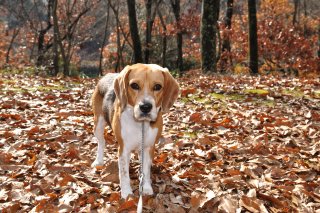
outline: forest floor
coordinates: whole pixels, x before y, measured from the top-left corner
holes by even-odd
[[[164,116],[165,123],[164,140],[158,143],[152,173],[154,195],[144,197],[144,212],[300,212],[320,212],[320,86],[319,79],[304,79],[294,78],[235,76],[203,76],[196,72],[178,80],[181,87],[181,95],[170,112]],[[132,157],[130,173],[134,195],[125,201],[120,199],[117,163],[117,145],[111,131],[106,129],[105,167],[100,170],[90,167],[94,159],[97,145],[93,139],[93,116],[90,106],[90,99],[97,79],[55,78],[31,77],[24,75],[0,74],[0,209],[4,212],[36,212],[40,211],[53,212],[135,212],[138,196],[138,171],[139,163],[136,155]]]

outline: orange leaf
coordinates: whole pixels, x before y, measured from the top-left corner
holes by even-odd
[[[95,202],[97,198],[95,194],[89,194],[87,198],[87,203],[94,204],[94,202]]]
[[[80,156],[79,150],[73,145],[71,145],[65,155],[65,157],[73,159],[79,159],[79,154]]]
[[[186,97],[190,94],[194,94],[196,92],[196,88],[190,88],[188,89],[182,90],[181,93],[181,97]]]
[[[167,158],[168,154],[166,153],[161,153],[160,156],[159,154],[155,160],[156,163],[163,163]]]
[[[241,172],[238,170],[230,169],[228,170],[227,171],[227,172],[230,176],[241,175]]]
[[[117,211],[118,212],[124,211],[125,210],[129,210],[136,206],[136,201],[132,200],[128,200],[126,201],[120,205]]]
[[[34,135],[40,132],[40,130],[39,126],[34,126],[36,127],[31,128],[28,132],[27,134],[29,138]]]
[[[114,202],[118,202],[120,199],[120,193],[118,192],[114,192],[112,193],[111,194],[109,200],[109,202],[112,202],[110,203]]]
[[[27,163],[29,165],[34,165],[37,159],[37,155],[34,153],[29,153],[27,154],[31,157],[30,158]]]
[[[202,194],[196,193],[193,192],[191,195],[190,203],[192,207],[197,207],[195,208],[199,207],[201,202],[204,198],[203,196],[200,195]]]
[[[189,121],[193,122],[197,122],[196,123],[200,121],[201,121],[202,115],[202,114],[197,112],[192,114],[191,114],[189,118]]]

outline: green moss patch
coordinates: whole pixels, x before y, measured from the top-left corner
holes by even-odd
[[[300,98],[304,96],[304,93],[302,91],[298,90],[294,90],[284,89],[286,90],[282,90],[282,94],[287,95],[289,95],[295,97]]]
[[[268,90],[260,89],[247,89],[243,91],[245,92],[243,93],[250,94],[265,95],[269,94],[269,91]]]

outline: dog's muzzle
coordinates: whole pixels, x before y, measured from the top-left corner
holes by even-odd
[[[145,102],[143,102],[139,104],[140,114],[139,118],[142,120],[152,120],[151,111],[153,107],[151,103]]]
[[[135,105],[134,110],[134,117],[139,121],[154,121],[157,119],[158,109],[156,108],[154,99],[150,98],[144,98]]]

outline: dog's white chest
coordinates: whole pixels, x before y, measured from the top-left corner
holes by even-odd
[[[120,120],[121,126],[121,134],[123,141],[124,149],[129,152],[133,150],[140,149],[140,147],[142,140],[142,122],[137,122],[133,117],[133,108],[129,106],[127,106],[125,110],[122,112]],[[152,147],[155,142],[156,137],[158,132],[158,128],[151,128],[150,124],[149,122],[145,122],[144,129],[145,127],[144,136],[144,146],[147,147]]]

